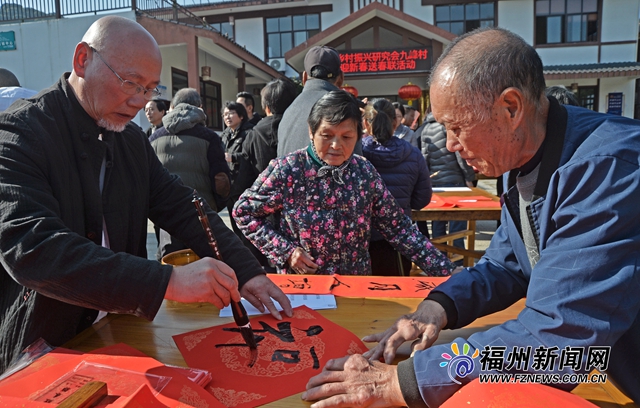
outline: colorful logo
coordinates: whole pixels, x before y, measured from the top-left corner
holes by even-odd
[[[473,355],[469,356],[470,346],[466,342],[463,346],[463,352],[461,355],[457,343],[451,343],[451,349],[454,355],[454,357],[447,353],[442,353],[442,357],[448,361],[440,362],[440,367],[448,366],[448,374],[451,380],[458,384],[462,384],[455,378],[457,377],[464,378],[465,377],[474,370],[474,359],[477,358],[480,353],[478,348],[474,351]]]

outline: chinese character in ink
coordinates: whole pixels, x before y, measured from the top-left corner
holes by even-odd
[[[531,368],[538,371],[543,370],[553,370],[555,363],[558,358],[557,352],[559,348],[557,346],[549,347],[540,346],[534,350],[533,361]]]

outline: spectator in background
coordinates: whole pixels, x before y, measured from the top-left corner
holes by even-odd
[[[353,153],[357,140],[361,138],[361,125],[362,115],[357,100],[345,90],[331,91],[315,103],[308,119],[309,146],[273,160],[250,189],[246,190],[235,205],[233,216],[249,239],[274,262],[281,273],[371,275],[368,247],[373,226],[400,251],[409,257],[430,276],[448,276],[455,267],[446,256],[440,253],[415,227],[386,188],[382,179],[372,164],[366,159]],[[280,222],[276,226],[266,218],[276,213],[280,213]]]
[[[402,122],[405,126],[409,127],[414,133],[418,126],[418,120],[419,114],[413,106],[409,105],[403,105],[405,112]],[[419,139],[419,134],[416,134],[416,139]]]
[[[243,144],[242,153],[244,159],[239,169],[238,175],[234,183],[234,190],[242,192],[251,186],[262,171],[266,169],[270,161],[277,157],[278,129],[284,112],[297,96],[297,90],[294,83],[286,79],[275,79],[267,84],[261,91],[261,103],[267,115],[254,128],[248,131],[247,136]],[[246,245],[266,270],[271,271],[272,268],[268,260],[243,234],[241,238]]]
[[[159,99],[148,101],[145,107],[145,115],[150,123],[150,127],[146,131],[147,136],[149,137],[157,130],[163,126],[163,118],[167,112],[169,105],[166,101]]]
[[[231,214],[234,203],[244,190],[241,185],[236,185],[235,182],[237,178],[241,167],[246,166],[244,157],[242,153],[243,147],[248,131],[255,126],[249,122],[247,112],[243,104],[231,101],[226,101],[223,113],[223,120],[226,127],[221,136],[225,151],[225,160],[227,161],[230,171],[231,190],[227,204],[232,228],[238,237],[244,240],[244,236],[238,228]]]
[[[230,188],[229,169],[224,158],[221,141],[217,133],[205,126],[206,116],[202,108],[200,94],[194,88],[185,88],[177,91],[171,103],[170,110],[162,120],[164,126],[155,131],[149,140],[158,158],[165,168],[171,173],[179,176],[184,184],[198,191],[199,195],[205,200],[214,211],[220,211],[225,199],[229,194]],[[185,244],[162,229],[159,235],[158,260],[168,253],[187,248]]]
[[[244,92],[239,92],[236,96],[236,102],[241,104],[246,108],[247,114],[248,122],[255,126],[262,118],[262,116],[255,112],[255,101],[252,94],[248,92],[242,91]]]
[[[554,97],[562,105],[581,106],[575,94],[571,91],[562,85],[548,86],[545,91],[546,96]]]
[[[453,153],[446,148],[447,138],[445,127],[436,121],[432,113],[429,113],[426,120],[427,124],[424,128],[421,137],[422,154],[431,172],[431,182],[433,187],[472,187],[475,179],[475,173],[472,167],[468,165],[458,152]],[[431,236],[434,238],[447,234],[463,230],[467,228],[466,221],[432,221],[432,232]],[[465,249],[464,240],[461,238],[454,240],[453,246]]]
[[[20,98],[28,98],[35,95],[38,92],[36,91],[21,87],[21,86],[16,76],[10,71],[0,67],[0,111],[6,110],[14,101]]]
[[[403,105],[397,102],[393,102],[396,114],[396,127],[393,135],[398,138],[406,141],[415,147],[418,147],[417,138],[413,131],[407,126],[402,123],[406,114],[406,112]]]
[[[313,105],[323,96],[332,91],[339,90],[343,83],[344,75],[341,69],[341,63],[339,54],[335,49],[325,46],[314,46],[307,53],[304,60],[304,66],[305,70],[302,75],[303,90],[285,112],[279,126],[278,137],[278,158],[300,149],[305,148],[309,145],[309,132],[307,121]],[[354,151],[357,155],[362,153],[361,140],[358,140]]]
[[[421,209],[429,203],[432,193],[428,167],[419,150],[403,140],[392,136],[396,121],[395,109],[390,101],[381,98],[373,100],[365,109],[365,127],[368,135],[363,140],[363,156],[371,162],[379,173],[385,183],[387,188],[406,215],[410,217],[412,209]],[[371,261],[372,275],[408,276],[413,263],[397,251],[378,231],[373,229],[369,250]]]

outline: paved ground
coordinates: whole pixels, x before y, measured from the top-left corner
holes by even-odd
[[[496,229],[497,221],[477,221],[476,226],[478,232],[476,236],[476,250],[485,250],[487,247]],[[147,245],[148,259],[156,259],[157,240],[156,239],[153,225],[150,221],[148,224]],[[495,180],[480,180],[477,186],[494,194],[496,193],[495,184]],[[220,215],[230,229],[229,215],[226,209],[220,213]]]

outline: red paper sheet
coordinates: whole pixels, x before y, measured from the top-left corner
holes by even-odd
[[[456,207],[461,208],[500,208],[501,206],[499,201],[495,201],[488,197],[482,196],[448,196],[443,198],[444,201]]]
[[[372,297],[395,298],[425,298],[432,289],[448,279],[448,277],[387,277],[371,276],[367,277],[357,276],[345,276],[344,275],[333,275],[335,281],[331,293],[336,296],[349,297]]]
[[[576,395],[564,391],[540,384],[482,384],[476,379],[460,389],[441,406],[441,408],[475,407],[509,408],[517,407],[524,408],[546,408],[551,407],[574,408],[593,408],[597,406]]]
[[[291,294],[327,294],[331,293],[331,286],[333,283],[333,278],[329,275],[306,275],[284,274],[267,274],[271,281],[283,290],[284,293]]]
[[[269,274],[268,277],[287,294],[332,294],[336,296],[351,297],[396,298],[425,298],[431,290],[449,278],[445,277],[392,277],[333,275],[283,275]]]
[[[213,408],[223,408],[223,405],[201,387],[190,381],[185,375],[183,370],[176,370],[161,363],[124,344],[119,344],[85,354],[76,355],[65,349],[56,349],[37,360],[28,367],[5,380],[0,383],[0,396],[6,396],[26,398],[35,395],[60,378],[71,371],[83,361],[160,376],[173,377],[167,385],[156,397],[165,406],[182,408],[186,404],[194,406],[207,406]],[[117,355],[112,353],[134,354],[132,355]],[[16,374],[21,374],[19,378],[14,379]]]
[[[342,357],[349,354],[362,353],[368,349],[357,336],[305,306],[294,308],[294,316],[279,321],[269,315],[258,316],[251,319],[251,324],[258,343],[259,358],[253,367],[248,367],[249,352],[235,324],[231,323],[173,336],[182,355],[189,366],[204,369],[214,373],[214,378],[206,389],[228,407],[245,408],[259,406],[303,391],[309,379],[320,372],[329,359]]]
[[[454,207],[454,204],[449,203],[444,200],[440,196],[436,194],[432,194],[432,196],[430,202],[425,208],[430,208],[428,209],[437,208],[449,208]]]

